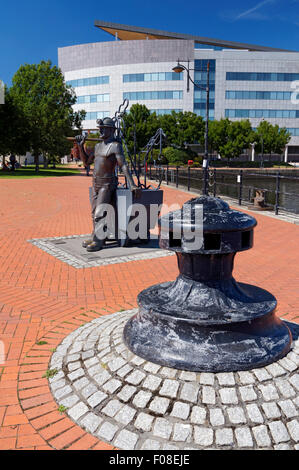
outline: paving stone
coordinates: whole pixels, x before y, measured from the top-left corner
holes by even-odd
[[[93,357],[94,353],[94,351],[93,350],[89,350],[82,353],[82,360],[84,360],[84,361],[88,359]]]
[[[284,424],[280,421],[273,421],[268,424],[271,433],[275,443],[277,444],[281,442],[285,442],[289,441],[290,437],[288,433],[287,429]]]
[[[162,379],[153,375],[149,375],[146,379],[143,384],[143,387],[153,391],[157,390],[160,385],[162,381]]]
[[[118,423],[120,423],[124,425],[128,425],[133,419],[137,412],[136,411],[136,410],[131,407],[127,405],[126,405],[116,414],[115,419]]]
[[[290,434],[292,438],[295,442],[298,442],[299,440],[299,424],[298,420],[295,419],[287,423],[287,427]]]
[[[188,402],[197,403],[200,386],[198,384],[194,383],[185,383],[182,388],[180,394],[180,399],[188,401]]]
[[[177,394],[179,386],[179,382],[178,382],[174,380],[167,379],[163,381],[162,387],[159,393],[160,395],[165,396],[172,398],[174,398],[178,395]]]
[[[294,404],[290,399],[286,400],[283,400],[278,402],[279,407],[281,408],[285,416],[288,418],[294,417],[298,415],[298,413]]]
[[[250,430],[248,427],[240,427],[235,430],[235,435],[237,442],[238,446],[241,448],[249,447],[253,447],[253,441]]]
[[[266,403],[262,404],[262,406],[263,410],[267,417],[267,418],[271,419],[280,418],[281,414],[281,413],[276,403],[274,402],[269,402],[271,403]]]
[[[137,390],[137,388],[133,386],[125,385],[117,395],[121,400],[126,402],[130,400],[130,399],[134,394]]]
[[[292,361],[290,356],[288,359],[287,357],[285,357],[279,361],[279,363],[282,367],[288,371],[292,372],[296,370],[298,365],[297,363]],[[292,357],[294,357],[293,355]],[[297,355],[296,356],[297,358]]]
[[[99,362],[99,359],[98,361],[97,357],[93,357],[84,361],[84,364],[86,368],[90,368],[89,367],[97,364],[98,366]]]
[[[277,390],[275,386],[271,384],[267,384],[269,385],[259,385],[258,387],[262,393],[263,397],[265,401],[269,401],[279,399],[279,396]]]
[[[79,391],[80,390],[90,384],[90,381],[85,377],[83,377],[78,380],[75,381],[72,385],[75,389]]]
[[[81,367],[81,363],[79,361],[77,362],[72,362],[68,364],[68,369],[70,372],[78,369]]]
[[[112,441],[112,440],[114,437],[119,428],[116,426],[107,421],[108,422],[104,422],[99,429],[97,434],[100,439],[102,438],[103,439],[107,441]]]
[[[56,400],[58,400],[63,397],[71,393],[72,393],[72,389],[68,384],[66,387],[60,388],[54,392],[54,397],[55,395]]]
[[[67,363],[75,361],[78,361],[80,358],[80,354],[71,354],[67,356],[66,361]]]
[[[102,371],[94,376],[93,378],[96,383],[101,386],[102,385],[106,383],[111,377],[111,376],[107,370],[102,369]]]
[[[82,417],[81,423],[88,432],[94,433],[102,422],[103,422],[103,419],[102,419],[93,413],[88,413],[83,419]]]
[[[87,399],[88,404],[93,408],[94,408],[107,398],[107,394],[104,393],[100,391],[98,391],[95,393]]]
[[[192,435],[192,426],[189,424],[178,423],[174,424],[174,429],[172,439],[175,441],[185,442],[189,441]]]
[[[181,402],[175,402],[170,416],[179,418],[183,420],[186,420],[188,417],[190,413],[190,407],[188,404]]]
[[[288,444],[276,444],[278,445],[274,445],[274,450],[293,450],[291,446]]]
[[[141,383],[142,381],[146,376],[146,374],[138,370],[134,370],[130,375],[126,377],[126,381],[130,383],[130,384],[137,385]]]
[[[196,374],[195,372],[183,371],[182,371],[179,376],[180,379],[184,381],[196,381]]]
[[[295,387],[298,392],[299,390],[299,374],[296,374],[292,376],[289,380],[290,383]]]
[[[68,375],[69,380],[72,381],[73,381],[80,377],[84,376],[84,370],[81,368],[69,374]]]
[[[163,415],[165,414],[169,406],[170,402],[168,399],[160,397],[155,397],[153,401],[151,403],[149,407],[149,409],[155,413]]]
[[[249,386],[244,386],[239,388],[239,393],[240,391],[242,401],[246,402],[251,401],[253,401],[257,399],[257,394],[256,394],[253,386],[251,385],[247,385]]]
[[[59,400],[59,404],[60,404],[66,407],[66,408],[70,408],[76,403],[79,401],[79,397],[76,395],[70,395],[67,397]]]
[[[159,373],[163,376],[167,378],[175,378],[176,374],[177,374],[177,370],[176,369],[172,369],[167,367],[163,367],[160,371]]]
[[[151,430],[154,417],[150,415],[143,412],[142,412],[140,413],[139,413],[136,419],[134,424],[136,428],[145,432],[149,432]]]
[[[145,408],[148,403],[152,397],[152,393],[141,390],[142,391],[138,392],[134,398],[133,403],[136,406],[140,408]]]
[[[90,384],[81,390],[81,394],[86,398],[87,398],[99,390],[97,388],[94,384]]]
[[[219,390],[221,401],[224,404],[237,404],[238,402],[238,398],[236,392],[237,391],[233,388],[223,388]]]
[[[199,445],[205,447],[213,444],[214,434],[213,430],[210,428],[195,426],[194,429],[194,442]]]
[[[192,424],[204,424],[206,419],[207,412],[205,408],[197,406],[193,406],[190,419]]]
[[[67,384],[66,380],[62,379],[60,380],[59,380],[55,382],[51,383],[51,389],[54,393],[54,391],[67,385]]]
[[[172,432],[173,426],[167,419],[161,418],[157,418],[154,424],[153,433],[154,436],[166,439],[169,439]]]
[[[82,402],[79,402],[79,403],[75,405],[71,408],[68,410],[68,414],[72,419],[77,420],[82,416],[89,411],[88,407]]]
[[[214,380],[215,375],[211,373],[200,373],[199,378],[199,383],[203,385],[214,385],[214,384],[215,378]]]
[[[157,450],[161,449],[161,445],[160,442],[152,439],[147,439],[143,444],[141,448],[143,450]]]
[[[127,364],[117,371],[117,375],[122,378],[126,376],[127,374],[133,370],[133,367]]]
[[[254,384],[256,379],[255,379],[254,375],[250,372],[246,371],[242,371],[238,372],[239,379],[241,383],[241,384],[246,385]]]
[[[202,403],[207,404],[215,404],[216,402],[216,396],[214,388],[209,386],[203,386],[202,389]]]
[[[161,368],[162,367],[156,364],[150,363],[152,362],[147,362],[143,367],[143,369],[147,372],[154,374],[156,374]]]
[[[230,445],[230,446],[233,445],[233,432],[231,428],[224,428],[220,429],[217,429],[216,432],[216,444],[221,446]]]
[[[286,379],[276,379],[275,382],[275,384],[279,390],[282,395],[286,398],[290,398],[296,396],[296,393],[294,389],[289,383]]]
[[[213,408],[209,410],[210,412],[210,422],[213,427],[216,426],[220,426],[224,425],[225,421],[225,419],[222,410],[219,408]]]
[[[103,385],[103,389],[110,394],[114,393],[115,392],[121,388],[122,384],[122,382],[116,379],[111,379]]]
[[[273,363],[267,366],[266,365],[266,370],[274,377],[276,377],[284,375],[286,372],[286,370],[277,363]]]
[[[259,407],[255,404],[248,404],[246,407],[246,408],[249,418],[250,419],[252,423],[262,424],[264,421],[264,419],[260,411]]]
[[[227,373],[217,373],[216,375],[220,386],[231,385],[235,385],[235,382],[234,375],[235,374],[226,372]]]
[[[165,450],[169,450],[173,451],[180,450],[180,448],[174,445],[170,444],[164,444],[162,449]]]
[[[229,419],[232,424],[239,424],[246,423],[246,418],[243,409],[239,407],[234,407],[226,409]]]
[[[126,361],[122,358],[120,357],[113,360],[108,363],[109,369],[113,372],[114,372],[122,367],[126,364]]]
[[[140,357],[136,356],[130,361],[130,363],[135,365],[138,366],[142,365],[145,361],[146,360]]]
[[[262,382],[268,380],[272,378],[271,374],[265,369],[263,368],[258,368],[260,369],[256,369],[252,370],[252,371],[259,381]]]

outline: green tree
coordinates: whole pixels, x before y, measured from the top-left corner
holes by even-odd
[[[242,153],[243,149],[247,149],[254,140],[254,134],[249,120],[234,121],[234,123],[227,118],[211,122],[209,132],[209,142],[211,147],[223,157],[228,159],[237,157]]]
[[[155,113],[151,113],[145,105],[141,105],[137,103],[132,105],[129,111],[124,116],[124,135],[129,151],[133,156],[134,152],[134,134],[136,139],[136,147],[135,149],[137,154],[146,145],[149,140],[155,133],[159,127],[159,123],[157,117]]]
[[[0,105],[0,155],[2,155],[2,169],[5,170],[5,156],[12,154],[21,154],[26,152],[27,132],[26,126],[24,124],[21,113],[14,104],[8,89],[6,86],[4,92],[5,100],[4,104]]]
[[[256,143],[256,151],[259,152],[263,151],[264,153],[269,154],[273,153],[280,154],[284,151],[283,150],[291,138],[291,134],[287,130],[286,128],[281,128],[277,125],[273,125],[267,121],[262,120],[256,130],[253,138]]]
[[[180,148],[185,148],[185,144],[189,144],[198,143],[203,144],[204,140],[204,134],[205,124],[201,116],[199,116],[191,112],[179,112],[179,113],[172,111],[172,113],[159,116],[160,126],[166,134],[168,143],[178,146]]]
[[[71,134],[73,127],[80,128],[81,122],[85,116],[85,111],[74,112],[72,106],[76,101],[76,97],[73,89],[65,84],[64,78],[61,70],[57,67],[52,65],[50,61],[43,61],[39,64],[26,64],[21,66],[12,79],[12,86],[10,89],[10,94],[14,105],[23,117],[28,137],[27,146],[34,156],[36,171],[39,169],[39,155],[44,154],[44,155],[59,156],[70,151],[71,143],[64,138]]]

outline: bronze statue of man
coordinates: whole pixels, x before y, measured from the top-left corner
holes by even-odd
[[[96,144],[94,152],[89,155],[85,152],[84,145],[86,138],[85,136],[77,136],[76,139],[79,148],[80,156],[85,166],[89,165],[94,162],[92,193],[91,203],[92,207],[93,232],[90,239],[83,241],[82,245],[90,252],[98,251],[102,249],[105,243],[105,237],[98,238],[97,233],[104,233],[103,226],[105,222],[101,213],[100,217],[101,210],[97,210],[101,204],[110,204],[115,208],[115,198],[118,181],[115,172],[116,165],[118,164],[127,180],[128,185],[131,191],[138,197],[140,190],[135,184],[128,167],[124,156],[121,142],[115,136],[115,121],[107,116],[106,118],[97,120],[101,141]]]

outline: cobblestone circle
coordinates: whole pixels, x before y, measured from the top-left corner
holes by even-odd
[[[52,355],[49,368],[57,373],[49,379],[51,390],[58,405],[64,407],[68,416],[77,424],[96,437],[120,449],[133,450],[147,449],[154,450],[247,449],[299,450],[298,396],[299,384],[299,340],[295,341],[291,352],[284,358],[264,368],[232,373],[196,373],[167,368],[147,361],[130,352],[123,342],[122,336],[124,325],[137,310],[135,309],[98,318],[82,326],[67,336]]]

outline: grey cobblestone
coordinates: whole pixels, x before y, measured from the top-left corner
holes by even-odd
[[[82,417],[81,423],[85,428],[88,432],[94,433],[102,422],[103,422],[103,419],[92,413],[88,413],[83,419]]]
[[[138,370],[134,371],[130,374],[130,375],[126,377],[126,381],[130,383],[130,384],[137,385],[141,383],[142,381],[146,376],[146,374]]]
[[[160,371],[159,373],[163,376],[170,379],[174,379],[178,372],[176,369],[171,369],[167,367],[163,367]]]
[[[73,386],[76,390],[80,390],[86,386],[90,384],[90,381],[85,377],[83,377],[78,380],[77,380],[72,384]]]
[[[123,383],[119,380],[115,379],[111,379],[103,385],[103,388],[107,393],[111,394],[117,391],[121,388],[122,384]]]
[[[173,426],[167,419],[163,418],[157,418],[154,425],[153,431],[153,435],[160,438],[169,439],[172,432]]]
[[[246,407],[247,412],[250,420],[252,423],[261,424],[264,422],[264,419],[260,411],[259,407],[255,404],[248,404]]]
[[[150,373],[155,374],[161,369],[161,366],[154,364],[150,362],[146,363],[143,367],[145,371]]]
[[[159,450],[161,449],[161,445],[159,441],[151,439],[147,439],[143,444],[141,448],[143,450]]]
[[[141,412],[137,417],[137,418],[134,424],[136,428],[141,430],[145,432],[149,432],[151,430],[154,417],[150,415],[143,412]]]
[[[275,384],[284,398],[290,398],[296,396],[296,392],[286,379],[276,379],[275,382]]]
[[[210,428],[195,426],[194,429],[194,440],[197,445],[205,447],[213,444],[214,434],[213,430]]]
[[[200,386],[195,383],[185,383],[182,388],[181,392],[180,393],[180,399],[188,401],[188,402],[197,403]]]
[[[128,425],[133,419],[137,412],[136,411],[136,410],[131,407],[127,405],[125,405],[116,415],[115,417],[116,421],[124,425]]]
[[[215,381],[214,374],[210,373],[200,373],[200,377],[199,380],[200,384],[205,385],[209,385],[213,386]]]
[[[235,434],[238,445],[240,448],[253,447],[254,444],[253,441],[250,430],[248,427],[240,427],[235,430]]]
[[[286,428],[284,424],[280,421],[274,421],[269,423],[269,428],[275,443],[277,444],[282,442],[286,442],[289,441],[290,437]]]
[[[130,399],[134,394],[137,390],[137,388],[133,386],[125,385],[117,395],[121,400],[126,402],[130,400]]]
[[[65,398],[59,400],[59,403],[67,408],[70,408],[79,401],[79,397],[78,396],[73,394]]]
[[[220,386],[222,386],[229,385],[227,386],[235,385],[234,373],[230,373],[226,372],[228,373],[217,373],[216,375]]]
[[[97,388],[94,384],[90,384],[81,390],[82,395],[86,398],[87,398],[96,392],[97,392],[98,389]]]
[[[224,404],[237,404],[238,402],[238,398],[236,392],[237,391],[233,388],[223,388],[219,390],[221,401]]]
[[[266,370],[274,377],[276,377],[284,375],[286,372],[286,370],[277,363],[274,363],[267,366],[266,365]]]
[[[127,364],[128,365],[126,365],[117,371],[117,375],[122,378],[126,376],[127,374],[133,370],[133,367]]]
[[[230,447],[233,443],[233,432],[231,428],[225,428],[221,429],[217,429],[216,432],[216,444],[221,446],[230,445]]]
[[[153,401],[150,403],[149,408],[152,411],[158,414],[164,415],[166,412],[169,406],[170,402],[170,400],[165,398],[159,397],[155,397]]]
[[[294,386],[297,391],[299,391],[299,374],[295,374],[297,375],[293,375],[290,379],[290,383]]]
[[[226,409],[229,419],[232,424],[241,424],[246,423],[246,418],[243,409],[239,407],[234,407]]]
[[[118,412],[124,405],[118,400],[110,400],[107,405],[102,409],[102,413],[110,417],[114,417]]]
[[[70,394],[72,392],[72,388],[68,385],[66,387],[60,388],[54,392],[54,395],[57,400],[60,400],[58,399],[62,398],[68,394]]]
[[[194,372],[182,371],[179,376],[180,380],[187,381],[196,381],[196,373]]]
[[[202,403],[207,404],[215,404],[216,402],[216,396],[214,388],[209,386],[203,386],[202,391]]]
[[[277,400],[279,397],[277,390],[275,386],[271,384],[267,384],[269,385],[259,385],[258,389],[259,388],[262,394],[265,401]]]
[[[268,433],[267,428],[265,425],[262,425],[252,428],[252,431],[253,433],[258,446],[264,448],[270,447],[271,445],[271,441]]]
[[[284,414],[287,418],[290,418],[298,416],[298,413],[294,404],[291,400],[287,399],[289,400],[283,400],[278,402],[278,404]]]
[[[195,406],[192,408],[191,417],[191,423],[196,424],[204,424],[206,419],[207,412],[205,408],[197,406]]]
[[[108,422],[103,423],[99,429],[97,434],[100,439],[103,439],[111,442],[114,437],[119,428],[117,427],[119,426],[114,425],[107,421]]]
[[[162,381],[162,379],[153,375],[149,375],[146,379],[143,384],[143,387],[153,391],[157,390],[160,385]]]
[[[89,411],[88,407],[82,402],[79,402],[79,403],[75,405],[71,408],[68,410],[68,414],[72,419],[77,420],[82,416]]]
[[[177,395],[178,390],[179,386],[179,382],[178,382],[174,380],[167,379],[163,382],[162,387],[159,393],[160,395],[165,396],[172,398],[175,398]]]
[[[262,406],[263,410],[267,417],[268,418],[272,419],[279,418],[281,415],[281,413],[276,403],[274,402],[269,402],[271,403],[266,403],[262,404]]]
[[[107,395],[100,391],[98,391],[95,393],[87,399],[88,404],[93,408],[97,406],[103,401],[107,398]]]
[[[179,418],[185,420],[187,419],[190,413],[190,405],[187,404],[182,402],[175,402],[170,416]]]
[[[299,424],[298,420],[295,419],[287,423],[287,427],[290,434],[292,438],[295,442],[298,442],[299,440]]]
[[[272,378],[271,374],[265,369],[263,368],[259,368],[261,369],[256,369],[252,370],[252,371],[259,381],[262,382],[268,380]]]
[[[173,435],[172,437],[174,441],[187,442],[189,442],[192,434],[192,427],[190,424],[176,423],[174,426]]]
[[[247,385],[249,386],[244,386],[239,388],[239,391],[241,395],[242,400],[245,402],[253,401],[257,399],[257,394],[256,394],[252,385]]]
[[[152,393],[150,392],[144,391],[142,390],[138,392],[134,398],[133,403],[133,404],[139,408],[145,408],[148,403],[152,397]]]
[[[213,427],[220,426],[224,425],[225,421],[225,419],[222,410],[219,408],[214,408],[210,409],[210,422]]]
[[[238,373],[239,379],[242,385],[249,385],[255,383],[255,378],[251,372],[243,371],[239,372]]]
[[[298,365],[290,359],[292,358],[291,354],[293,354],[294,353],[290,353],[289,356],[289,358],[286,358],[286,357],[280,360],[279,363],[282,367],[288,371],[292,372],[296,370]],[[297,358],[297,356],[296,355],[292,356]]]

